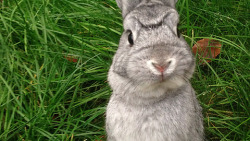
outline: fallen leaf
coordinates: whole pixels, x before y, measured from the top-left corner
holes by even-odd
[[[77,62],[78,60],[77,59],[70,56],[64,56],[64,59],[65,57],[68,61],[73,62]]]
[[[54,114],[52,118],[52,120],[54,120],[58,118],[59,116],[59,114]]]
[[[94,140],[97,141],[101,141],[103,140],[100,140],[105,138],[105,135],[100,136],[100,138],[99,140]]]
[[[211,62],[211,58],[216,58],[220,53],[221,46],[222,46],[219,41],[218,41],[211,39],[204,39],[197,41],[197,42],[192,48],[193,52],[195,55],[198,54],[198,57],[200,61],[199,62],[204,65],[205,63],[204,61],[203,63],[203,58],[204,60],[205,58],[206,62]]]

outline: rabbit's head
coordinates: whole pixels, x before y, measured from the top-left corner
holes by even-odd
[[[122,14],[124,18],[128,13],[132,11],[137,7],[143,4],[156,4],[156,3],[169,6],[173,8],[175,8],[175,5],[178,0],[116,0],[118,7],[122,10]]]
[[[189,46],[183,38],[178,36],[177,31],[177,26],[179,19],[178,14],[174,7],[174,4],[155,0],[150,2],[143,2],[136,0],[130,5],[124,0],[117,0],[119,7],[123,10],[124,20],[123,24],[124,26],[124,31],[120,40],[119,47],[114,57],[112,65],[109,72],[109,82],[112,88],[121,87],[130,83],[130,87],[134,86],[140,89],[154,89],[160,87],[166,89],[175,89],[186,83],[191,77],[193,73],[195,65],[195,62]],[[129,10],[124,13],[124,9]]]

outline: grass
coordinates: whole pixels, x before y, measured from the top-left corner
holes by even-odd
[[[111,92],[106,80],[107,72],[111,63],[113,54],[117,48],[122,29],[122,20],[120,11],[117,7],[115,1],[89,0],[1,0],[0,5],[0,65],[0,140],[12,141],[25,140],[62,140],[66,141],[73,140],[103,140],[105,134],[104,119],[105,108]],[[250,5],[248,0],[184,0],[178,2],[177,7],[181,17],[179,29],[191,46],[200,39],[207,38],[219,40],[222,44],[221,54],[215,59],[205,65],[198,65],[192,81],[203,109],[204,117],[204,124],[206,128],[206,139],[211,140],[250,140],[249,81],[250,76],[249,45],[249,16]]]

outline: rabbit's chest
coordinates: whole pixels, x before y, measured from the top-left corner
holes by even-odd
[[[182,130],[179,128],[185,128],[189,125],[187,123],[188,117],[181,109],[175,110],[177,109],[171,109],[169,104],[164,104],[155,106],[141,107],[136,107],[138,108],[126,106],[122,104],[117,104],[114,108],[110,109],[109,113],[110,117],[107,118],[108,122],[109,130],[114,134],[117,139],[121,138],[125,141],[139,141],[141,140],[146,141],[153,140],[157,141],[176,140],[181,140],[182,136],[178,137],[177,133],[181,133],[177,130]],[[178,127],[181,123],[182,127]],[[184,106],[183,110],[185,110]]]

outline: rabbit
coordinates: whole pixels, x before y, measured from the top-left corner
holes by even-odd
[[[179,16],[175,8],[175,4],[178,0],[115,0],[122,11],[124,31],[120,39],[119,46],[113,58],[113,61],[108,73],[108,82],[112,90],[112,94],[108,103],[106,111],[106,129],[108,141],[200,141],[204,140],[202,109],[197,99],[194,91],[189,81],[195,69],[195,60],[189,46],[181,35],[177,34],[177,25],[179,21]]]

